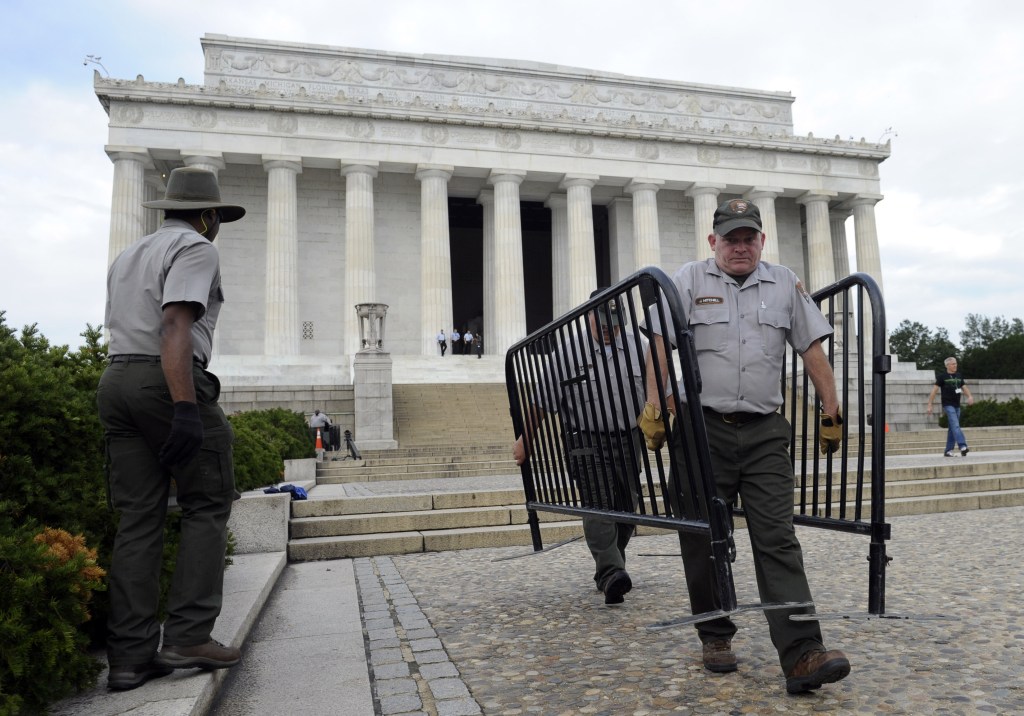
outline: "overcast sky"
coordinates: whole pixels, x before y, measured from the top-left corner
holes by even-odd
[[[883,200],[876,208],[889,330],[905,318],[948,331],[956,343],[966,315],[1024,317],[1024,283],[1015,262],[1023,240],[1021,107],[1024,102],[1024,2],[936,2],[742,2],[503,0],[318,1],[110,0],[91,2],[5,0],[0,37],[0,221],[0,308],[13,328],[36,322],[51,342],[78,345],[86,324],[102,324],[112,167],[104,152],[108,120],[91,87],[94,64],[82,65],[87,55],[98,56],[110,77],[203,83],[203,57],[199,39],[205,33],[392,51],[524,59],[640,76],[793,93],[795,133],[892,142],[892,156],[880,166]]]

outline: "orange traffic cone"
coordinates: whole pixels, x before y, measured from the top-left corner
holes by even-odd
[[[320,429],[318,427],[316,435],[315,449],[316,453],[316,458],[317,462],[322,462],[324,459],[324,450],[322,438]]]

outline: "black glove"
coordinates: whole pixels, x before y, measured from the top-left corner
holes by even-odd
[[[171,424],[171,431],[166,441],[160,450],[158,457],[161,464],[168,468],[176,467],[190,463],[199,453],[203,440],[203,428],[199,413],[197,404],[185,401],[174,402],[174,413]]]

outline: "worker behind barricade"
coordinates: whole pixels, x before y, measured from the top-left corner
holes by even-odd
[[[821,405],[819,434],[822,452],[833,452],[840,447],[842,422],[833,374],[820,342],[833,331],[791,269],[759,261],[765,238],[757,205],[739,198],[720,205],[714,215],[712,234],[708,238],[714,257],[684,265],[672,276],[693,337],[703,387],[700,395],[717,494],[732,507],[741,496],[751,544],[758,588],[763,603],[810,602],[811,597],[793,521],[794,476],[789,453],[790,425],[778,411],[783,402],[779,381],[787,342],[800,354]],[[793,621],[789,614],[814,610],[802,608],[765,611],[790,694],[806,691],[845,678],[851,665],[840,650],[825,651],[818,620]],[[716,595],[709,537],[680,532],[680,541],[693,614],[708,613],[720,608]],[[672,335],[652,319],[650,351],[647,360],[647,403],[638,421],[652,451],[662,447],[666,431],[651,354],[656,352],[663,379],[667,359],[663,335]],[[704,667],[713,672],[733,672],[738,668],[731,642],[737,628],[728,616],[695,624],[703,647]],[[684,436],[692,434],[685,410],[673,433],[674,450],[682,448]],[[672,473],[684,461],[675,450],[672,456]],[[673,474],[673,480],[685,489],[685,481]]]
[[[526,462],[540,424],[550,414],[559,414],[568,467],[583,507],[633,512],[637,505],[637,488],[643,442],[635,417],[643,403],[642,359],[647,341],[622,328],[622,313],[614,297],[559,331],[553,353],[547,358],[541,382],[528,409],[523,433],[512,447],[517,465]],[[633,585],[625,566],[625,551],[635,526],[601,517],[585,516],[583,520],[584,535],[595,562],[594,582],[608,604],[620,604]]]
[[[318,428],[321,433],[321,439],[326,450],[333,450],[337,447],[331,443],[330,432],[331,422],[327,415],[323,413],[318,409],[315,409],[313,414],[309,420],[309,427],[315,432]]]

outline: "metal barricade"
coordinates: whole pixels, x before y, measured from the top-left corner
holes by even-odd
[[[710,535],[717,593],[723,611],[737,609],[730,559],[730,521],[727,506],[715,493],[700,401],[700,382],[692,336],[685,323],[679,297],[669,278],[658,268],[646,268],[610,288],[511,347],[506,356],[506,379],[515,433],[518,439],[529,425],[529,457],[521,468],[534,550],[543,550],[537,510],[604,517],[622,522]],[[661,451],[648,452],[630,431],[614,430],[616,408],[639,416],[645,403],[630,386],[645,379],[643,363],[647,343],[636,328],[642,323],[648,326],[663,315],[669,317],[665,333],[673,338],[679,362],[669,359],[664,367],[654,356],[658,404],[663,415],[687,416],[691,431],[670,431],[665,446],[679,462],[670,476]],[[587,356],[601,343],[599,322],[614,324],[617,314],[627,355],[640,357],[612,368]],[[554,419],[539,421],[537,406],[545,406]],[[635,510],[626,494],[636,494]]]
[[[732,573],[732,515],[744,515],[741,503],[732,510],[716,495],[700,397],[701,387],[695,348],[678,294],[667,274],[648,266],[511,346],[506,355],[506,380],[515,435],[530,440],[528,456],[521,469],[534,551],[544,550],[537,511],[603,518],[710,536],[719,611],[651,625],[657,628],[697,622],[740,611],[808,606],[796,603],[737,605]],[[837,332],[825,349],[836,376],[845,423],[841,452],[819,458],[816,397],[798,356],[794,354],[782,371],[783,412],[792,425],[791,456],[796,474],[794,520],[797,524],[869,535],[869,614],[884,615],[886,542],[891,529],[884,521],[885,376],[891,367],[885,348],[885,311],[877,284],[866,274],[855,274],[812,295]],[[680,416],[683,428],[669,431],[664,450],[648,451],[627,433],[611,430],[615,407],[640,415],[644,403],[628,386],[647,377],[642,358],[638,376],[633,362],[611,370],[586,356],[600,344],[601,319],[613,324],[613,312],[619,315],[628,352],[646,356],[647,343],[638,328],[668,316],[663,333],[673,344],[663,366],[656,351],[652,355],[660,413]],[[865,474],[866,434],[871,434],[869,479]],[[673,455],[673,470],[669,473],[663,455]],[[868,423],[867,405],[875,418]],[[792,619],[819,617],[795,614]],[[870,361],[871,382],[865,381]]]

